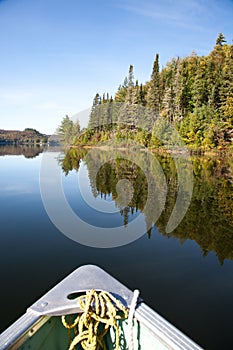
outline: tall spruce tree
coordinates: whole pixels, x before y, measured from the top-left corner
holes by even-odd
[[[128,78],[128,86],[129,88],[134,86],[134,76],[133,69],[133,65],[130,65],[129,69]]]
[[[134,93],[134,80],[133,65],[130,65],[129,69],[128,78],[128,86],[124,102],[120,109],[119,114],[119,118],[120,126],[123,127],[132,128],[135,124],[135,120],[134,122],[135,117],[134,112],[132,108]]]
[[[92,107],[90,116],[89,118],[88,129],[93,129],[91,130],[98,129],[99,129],[100,125],[100,112],[99,107],[101,103],[101,98],[99,94],[100,93],[96,93],[95,97],[94,98]]]
[[[159,55],[160,54],[156,53],[155,61],[154,61],[152,74],[151,76],[151,80],[149,86],[147,97],[147,107],[152,111],[155,113],[155,118],[159,116],[160,106],[160,83],[159,64]]]

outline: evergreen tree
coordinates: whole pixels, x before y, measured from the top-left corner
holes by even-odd
[[[123,135],[135,138],[139,143],[146,137],[141,129],[150,134],[156,133],[152,126],[160,115],[164,122],[169,121],[180,131],[185,142],[192,146],[211,147],[231,145],[233,136],[233,45],[226,44],[225,37],[220,33],[213,49],[209,55],[200,57],[194,52],[188,57],[173,59],[159,72],[159,57],[157,53],[154,61],[152,74],[149,82],[139,85],[138,80],[134,85],[133,65],[130,65],[128,75],[120,86],[113,99],[109,99],[109,95],[104,94],[102,100],[98,93],[94,99],[88,128],[93,128],[97,131],[109,128],[116,128],[119,139]],[[121,134],[121,127],[125,129]],[[142,143],[148,144],[148,140]]]
[[[128,81],[128,77],[126,76],[124,80],[123,86],[122,87],[126,89],[127,89],[129,85]]]
[[[128,80],[128,88],[132,88],[134,85],[134,76],[133,69],[133,65],[130,65],[129,69]]]
[[[225,36],[221,33],[219,33],[218,38],[216,40],[216,45],[218,45],[222,46],[224,42],[225,43],[226,43]]]
[[[223,81],[220,93],[220,101],[221,105],[220,110],[220,115],[222,120],[225,124],[226,129],[227,128],[233,128],[233,45],[226,47],[226,57],[225,64],[223,70],[223,77],[222,75]]]
[[[71,135],[71,140],[70,138],[71,145],[75,144],[75,142],[79,136],[80,132],[80,125],[79,120],[75,120],[77,121],[73,122],[73,125]]]
[[[139,93],[140,99],[140,103],[142,106],[146,106],[146,91],[144,86],[142,85],[144,84],[140,84],[140,89]]]
[[[140,105],[141,101],[140,96],[140,89],[138,83],[138,81],[137,80],[135,86],[132,90],[131,102],[130,111],[130,124],[131,128],[134,127],[138,128],[139,126],[140,121],[142,118],[142,116],[140,114]]]
[[[100,93],[97,93],[94,98],[92,107],[91,112],[89,119],[88,129],[93,129],[91,130],[98,129],[99,129],[100,125],[100,112],[99,107],[101,103],[101,98],[99,94]]]
[[[67,114],[63,119],[60,126],[58,127],[57,132],[59,139],[60,143],[66,147],[72,144],[75,140],[76,136],[78,136],[78,134],[80,131],[80,127],[78,122],[77,122],[74,124],[72,120],[71,121]],[[77,131],[77,135],[76,134]]]
[[[132,110],[133,97],[134,99],[134,103],[135,105],[134,90],[134,82],[133,65],[130,65],[129,70],[128,77],[127,82],[128,80],[128,87],[126,91],[125,101],[124,102],[120,109],[119,114],[119,121],[121,126],[131,128],[135,125],[135,120],[134,122],[135,116],[133,108]]]
[[[117,92],[116,92],[114,100],[121,103],[125,101],[126,96],[128,87],[129,87],[128,78],[129,77],[125,77],[123,84],[124,85],[120,85]]]
[[[147,107],[152,111],[155,113],[155,117],[158,117],[160,109],[160,84],[159,65],[159,56],[157,53],[155,59],[153,66],[153,70],[152,73],[147,96]]]
[[[109,94],[107,92],[107,96],[99,107],[99,111],[101,118],[101,129],[104,130],[110,129],[112,125],[113,121],[113,112],[112,103],[113,101],[112,96],[110,100],[109,98]]]
[[[173,85],[169,86],[171,87],[167,87],[167,88],[165,91],[163,101],[163,106],[166,113],[165,114],[171,124],[173,122],[175,113],[175,95],[173,87]]]
[[[193,99],[194,99],[195,106],[198,107],[202,106],[203,104],[206,105],[208,101],[208,89],[206,75],[206,59],[204,58],[200,58],[198,62],[197,68],[197,72],[194,79]]]

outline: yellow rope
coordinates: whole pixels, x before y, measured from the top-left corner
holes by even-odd
[[[116,320],[128,318],[128,311],[113,295],[106,291],[98,292],[94,290],[88,290],[85,295],[78,297],[77,300],[81,309],[82,309],[83,313],[77,316],[72,322],[68,323],[66,320],[66,316],[62,316],[62,324],[69,330],[74,329],[76,335],[69,345],[69,350],[73,350],[79,342],[84,350],[100,350],[98,349],[106,350],[106,346],[103,339],[111,326],[115,331],[115,349],[119,350],[120,336]]]

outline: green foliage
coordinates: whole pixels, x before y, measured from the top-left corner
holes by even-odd
[[[78,171],[80,166],[81,159],[84,158],[87,152],[83,149],[71,148],[65,153],[64,157],[58,159],[58,162],[66,176],[73,170],[74,170]]]
[[[64,146],[66,147],[74,144],[80,132],[80,128],[79,121],[74,122],[66,115],[63,119],[60,126],[58,127],[57,132],[59,139],[60,143]]]
[[[173,58],[160,72],[159,65],[159,55],[156,54],[150,81],[145,84],[134,83],[133,64],[129,68],[128,75],[116,93],[114,98],[110,98],[108,93],[102,97],[97,93],[94,99],[89,121],[88,130],[93,132],[80,138],[82,143],[86,142],[93,144],[115,138],[117,140],[124,138],[134,140],[140,144],[155,147],[161,146],[161,138],[167,140],[166,132],[162,130],[163,121],[170,124],[175,129],[179,131],[185,143],[192,148],[210,149],[215,148],[232,148],[233,132],[233,45],[227,45],[224,35],[220,32],[213,49],[209,55],[200,57],[193,51],[190,56],[182,58]],[[162,133],[158,136],[159,128]]]
[[[180,123],[180,127],[179,129],[180,133],[184,140],[186,144],[194,146],[206,146],[206,148],[211,148],[216,145],[214,141],[215,139],[215,127],[217,123],[217,119],[215,115],[215,111],[210,107],[203,105],[203,106],[195,108],[193,112],[189,114],[187,118],[186,118]]]
[[[132,150],[114,150],[110,161],[108,151],[96,148],[89,153],[82,149],[71,149],[59,162],[66,175],[74,169],[78,171],[81,158],[86,163],[92,191],[94,197],[100,196],[104,199],[111,195],[121,212],[123,221],[126,226],[130,218],[138,210],[144,213],[150,239],[151,228],[155,223],[162,235],[179,239],[182,243],[187,240],[195,240],[200,247],[205,257],[209,252],[214,251],[222,265],[225,259],[233,259],[233,203],[231,194],[233,189],[233,162],[232,157],[227,158],[201,157],[193,156],[191,160],[193,165],[194,185],[192,197],[188,211],[179,226],[172,233],[166,234],[166,227],[174,207],[179,189],[176,165],[173,157],[156,154],[156,158],[162,169],[167,184],[166,203],[159,219],[155,222],[154,215],[155,205],[150,212],[144,210],[148,197],[148,178],[145,173],[154,179],[159,192],[159,177],[152,157],[147,157],[147,152],[134,151],[138,163],[127,160],[127,156],[132,159]],[[134,191],[128,202],[122,205],[117,188],[117,182],[125,179],[130,182]],[[97,174],[96,170],[97,164],[102,164]],[[182,172],[184,177],[186,173],[185,166]]]
[[[233,259],[233,237],[232,233],[233,223],[233,212],[232,199],[229,195],[232,191],[232,169],[231,158],[208,158],[192,157],[194,176],[194,186],[191,204],[181,224],[172,232],[172,236],[178,238],[182,242],[188,239],[195,240],[201,248],[204,256],[211,251],[215,252],[221,264],[224,262],[224,259]],[[165,234],[166,225],[171,214],[174,204],[174,199],[177,193],[175,170],[172,165],[172,161],[169,156],[166,162],[160,162],[169,181],[166,206],[164,211],[156,224],[161,232]]]
[[[151,76],[151,80],[149,84],[149,87],[147,97],[147,106],[150,110],[154,112],[156,117],[159,115],[160,105],[160,83],[159,64],[159,56],[157,53],[156,56],[153,67],[153,71]]]

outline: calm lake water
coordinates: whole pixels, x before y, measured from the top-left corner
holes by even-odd
[[[117,152],[101,150],[88,151],[80,150],[72,150],[66,154],[54,149],[43,153],[41,148],[0,146],[0,192],[1,204],[0,267],[1,271],[0,324],[1,331],[25,312],[26,308],[64,277],[80,265],[87,264],[95,264],[101,267],[132,289],[139,289],[142,297],[149,305],[206,349],[231,349],[233,341],[232,325],[233,303],[233,158],[191,157],[194,176],[192,199],[185,216],[180,224],[171,232],[167,234],[166,227],[178,197],[179,181],[176,170],[177,158],[166,156],[154,155],[156,163],[149,159],[144,164],[144,168],[122,151]],[[52,223],[42,201],[40,183],[40,175],[42,167],[42,193],[45,204],[52,200],[59,216],[63,215],[59,206],[59,193],[56,193],[55,178],[59,174],[66,202],[73,214],[80,217],[82,221],[96,227],[96,235],[93,240],[83,232],[78,232],[75,240],[71,239]],[[125,232],[126,240],[133,233],[128,231],[135,220],[144,231],[130,243],[110,248],[95,247],[98,243],[98,231],[100,227],[104,232],[119,227],[119,236]],[[150,190],[146,175],[149,168],[154,177],[158,176],[158,168],[163,172],[157,185],[164,190],[156,198],[155,208],[160,208],[160,204],[166,203],[156,221],[150,211],[145,214],[144,210]],[[146,159],[146,154],[137,150],[137,159]],[[152,164],[157,164],[154,170]]]

